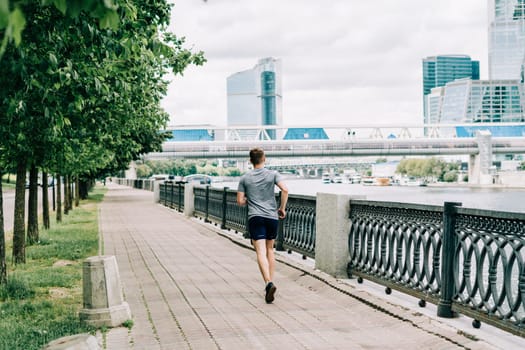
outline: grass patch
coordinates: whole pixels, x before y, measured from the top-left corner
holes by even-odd
[[[26,247],[26,257],[27,263],[9,267],[8,281],[7,285],[0,287],[0,350],[8,350],[21,349],[25,350],[40,349],[49,342],[60,337],[79,333],[94,332],[94,328],[80,323],[78,313],[82,306],[82,261],[86,258],[97,254],[98,246],[98,204],[103,198],[106,189],[96,188],[82,204],[64,216],[61,224],[53,224],[50,230],[40,230],[41,239],[39,244]],[[7,242],[7,261],[11,261],[11,242]]]

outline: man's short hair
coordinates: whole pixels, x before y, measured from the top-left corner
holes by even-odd
[[[249,155],[250,153],[250,161],[254,166],[259,164],[262,163],[263,160],[265,155],[263,149],[257,147],[252,149],[251,149]]]

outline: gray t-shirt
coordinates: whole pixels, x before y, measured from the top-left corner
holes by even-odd
[[[275,185],[282,180],[282,176],[276,171],[269,170],[263,167],[263,168],[254,169],[243,175],[239,181],[238,192],[244,192],[247,198],[248,212],[248,218],[259,216],[278,220],[277,205],[275,198]]]

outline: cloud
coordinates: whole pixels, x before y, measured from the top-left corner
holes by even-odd
[[[211,0],[207,1],[181,0],[174,5],[171,28],[177,35],[186,37],[188,45],[196,50],[203,50],[208,60],[205,66],[188,68],[183,77],[176,77],[163,104],[175,124],[207,123],[221,125],[226,124],[226,78],[233,73],[253,67],[260,58],[269,56],[281,58],[283,63],[283,107],[285,124],[325,122],[329,123],[403,120],[422,121],[422,76],[421,60],[425,57],[440,54],[468,54],[481,61],[482,77],[486,75],[487,17],[486,2],[478,0],[397,0],[358,1],[354,0],[315,1],[311,0]]]

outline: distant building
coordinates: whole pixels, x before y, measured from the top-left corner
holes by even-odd
[[[518,80],[521,74],[521,68],[525,55],[525,0],[489,0],[488,6],[489,18],[489,40],[488,44],[489,66],[489,80],[513,79]]]
[[[215,136],[213,130],[205,129],[183,129],[179,130],[171,130],[172,136],[166,141],[215,141]]]
[[[423,59],[423,87],[424,109],[424,115],[425,123],[431,123],[436,122],[430,119],[428,110],[429,108],[427,97],[431,92],[433,88],[444,86],[449,82],[463,78],[470,78],[474,80],[479,79],[479,61],[473,61],[468,55],[438,55]]]
[[[284,140],[325,140],[329,139],[324,129],[322,128],[289,128],[284,136]]]
[[[240,126],[253,126],[257,128],[266,125],[274,125],[278,126],[282,125],[282,94],[281,71],[281,60],[269,57],[259,60],[257,64],[251,69],[239,72],[232,75],[227,78],[227,124],[229,127]],[[257,131],[253,130],[241,130],[238,135],[243,139],[254,139]],[[275,130],[269,129],[265,131],[271,139],[276,139],[277,134]]]
[[[447,124],[470,123],[524,122],[525,94],[523,84],[516,80],[481,80],[461,79],[448,83],[443,87],[433,89],[428,96],[428,119],[435,123]],[[440,128],[441,137],[455,137],[457,128]],[[497,132],[501,134],[502,130],[500,126]],[[507,127],[510,134],[512,127]]]

